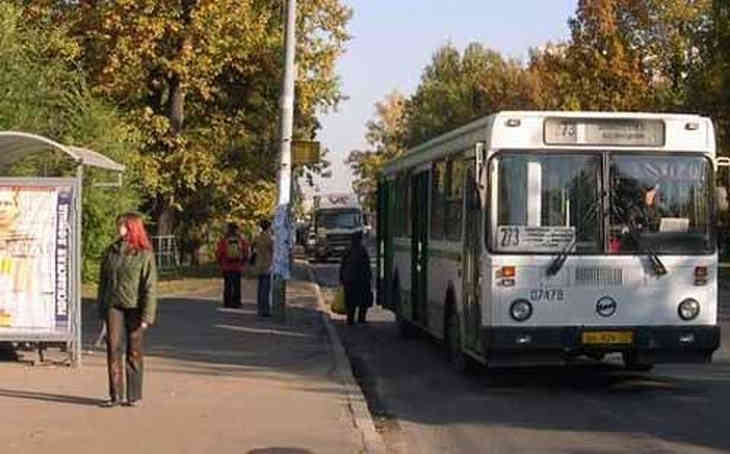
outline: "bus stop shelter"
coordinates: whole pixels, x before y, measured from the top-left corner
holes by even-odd
[[[50,177],[40,176],[22,177],[0,176],[0,342],[32,343],[41,349],[48,345],[60,346],[69,354],[69,364],[75,367],[81,366],[82,334],[81,280],[82,258],[82,190],[85,165],[117,173],[119,180],[125,167],[102,154],[83,148],[61,144],[41,136],[20,132],[0,131],[0,172],[5,172],[17,161],[40,152],[54,151],[69,159],[76,172],[69,177]]]

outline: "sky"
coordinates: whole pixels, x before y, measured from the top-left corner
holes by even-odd
[[[443,45],[451,43],[461,51],[471,42],[479,42],[505,56],[526,61],[531,47],[567,39],[569,35],[568,20],[575,12],[578,0],[341,0],[353,10],[353,16],[347,28],[352,38],[347,44],[346,52],[338,61],[337,72],[341,79],[342,92],[349,98],[341,103],[336,111],[321,115],[322,128],[318,133],[318,141],[331,152],[326,156],[332,163],[333,177],[318,181],[320,193],[351,192],[352,172],[343,162],[351,150],[367,149],[365,137],[367,121],[374,119],[376,103],[395,90],[406,96],[412,95],[418,85],[424,67],[428,65],[434,52]]]

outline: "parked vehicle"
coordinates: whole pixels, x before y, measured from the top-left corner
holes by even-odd
[[[347,249],[351,242],[352,234],[364,231],[362,209],[354,194],[330,194],[315,198],[314,221],[314,232],[315,236],[314,257],[318,260],[341,256]]]

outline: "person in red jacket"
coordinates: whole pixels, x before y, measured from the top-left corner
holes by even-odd
[[[223,306],[229,308],[237,308],[241,307],[241,276],[248,258],[249,252],[249,246],[246,240],[240,235],[236,224],[230,223],[227,227],[227,234],[219,241],[216,252],[216,257],[222,272],[224,279],[224,295]]]

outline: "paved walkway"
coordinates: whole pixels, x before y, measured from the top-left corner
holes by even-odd
[[[219,309],[220,292],[207,296],[164,298],[160,302],[159,324],[149,332],[143,407],[104,409],[97,405],[106,398],[107,380],[104,352],[85,350],[83,368],[75,369],[59,366],[34,366],[12,361],[0,362],[0,452],[75,454],[81,452],[128,453],[272,453],[288,454],[323,453],[344,454],[366,452],[362,433],[356,428],[357,416],[353,414],[352,397],[338,370],[336,353],[318,309],[317,289],[300,275],[299,280],[289,281],[287,324],[278,324],[268,319],[256,319],[254,302],[255,282],[244,281],[244,309],[233,312]],[[96,326],[93,303],[87,303],[84,330],[86,349],[91,348]]]

